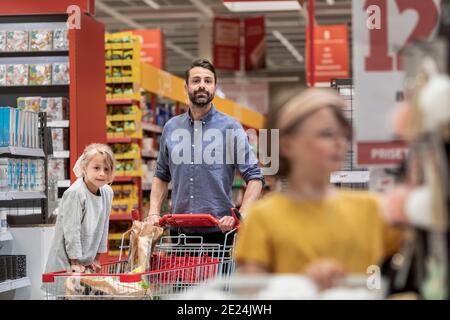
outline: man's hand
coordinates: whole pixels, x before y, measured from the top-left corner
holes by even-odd
[[[159,222],[161,218],[162,217],[158,214],[149,214],[145,221],[146,222],[150,224],[155,226],[159,226]]]
[[[236,223],[235,219],[233,217],[229,216],[224,216],[226,217],[222,217],[219,221],[218,227],[220,228],[223,233],[230,231],[233,229]]]
[[[339,281],[346,276],[345,270],[342,265],[338,262],[334,260],[330,259],[320,259],[308,265],[305,270],[305,274],[309,277],[312,278],[321,290],[327,289],[338,285]]]

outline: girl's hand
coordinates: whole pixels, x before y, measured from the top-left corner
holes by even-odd
[[[312,278],[319,288],[321,290],[327,289],[335,286],[339,284],[339,281],[343,279],[347,275],[342,265],[338,262],[332,259],[320,259],[308,265],[305,270],[305,274],[309,277]]]
[[[84,273],[86,269],[84,265],[83,265],[77,260],[70,260],[71,268],[70,267],[70,272],[75,273]]]

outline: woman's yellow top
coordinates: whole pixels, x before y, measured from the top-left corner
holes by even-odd
[[[308,264],[320,258],[332,258],[342,263],[348,273],[366,273],[368,267],[381,263],[382,259],[395,253],[400,246],[401,232],[387,225],[382,219],[377,198],[368,192],[354,191],[338,191],[335,195],[323,201],[311,202],[296,202],[281,193],[274,193],[258,201],[249,209],[248,214],[239,231],[235,256],[238,263],[251,262],[263,266],[276,273],[301,273]]]

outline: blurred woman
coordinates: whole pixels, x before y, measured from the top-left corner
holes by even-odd
[[[249,211],[238,236],[236,255],[239,271],[249,273],[303,273],[313,278],[321,288],[331,287],[348,273],[366,273],[369,266],[375,265],[394,253],[400,244],[400,233],[387,226],[380,215],[380,206],[376,197],[367,192],[337,190],[330,185],[330,173],[341,170],[352,134],[351,126],[342,113],[346,103],[331,89],[308,89],[290,100],[269,119],[268,127],[272,129],[279,128],[280,164],[279,176],[286,179],[287,185],[282,193],[276,192],[255,203]]]

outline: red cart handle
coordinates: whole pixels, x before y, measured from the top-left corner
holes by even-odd
[[[162,217],[159,222],[161,227],[167,226],[178,227],[217,227],[219,224],[219,219],[218,219],[210,214],[200,213],[194,214],[167,214]],[[233,208],[232,207],[231,214],[236,222],[235,227],[238,228],[239,226],[239,220]]]

